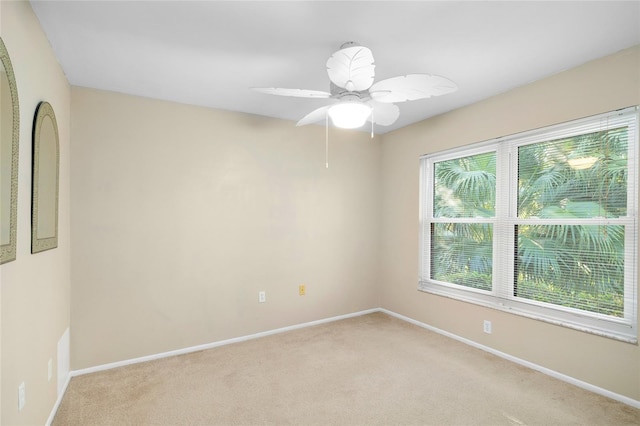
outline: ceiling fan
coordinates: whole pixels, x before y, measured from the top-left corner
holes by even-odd
[[[376,125],[389,126],[399,118],[399,108],[395,103],[427,98],[457,91],[457,85],[449,79],[437,75],[421,74],[412,74],[385,79],[374,83],[374,60],[371,50],[354,42],[347,42],[337,51],[330,56],[326,64],[330,85],[330,92],[304,89],[272,88],[251,88],[259,92],[276,95],[309,98],[324,98],[336,100],[331,104],[321,107],[311,112],[297,122],[297,126],[310,124],[331,118],[334,125],[341,128],[359,128],[368,121]]]

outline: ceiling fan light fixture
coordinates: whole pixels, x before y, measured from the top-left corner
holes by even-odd
[[[364,125],[371,114],[371,108],[370,106],[360,102],[341,102],[330,107],[328,113],[334,125],[340,128],[347,129],[353,129],[358,128]]]
[[[296,127],[324,120],[328,125],[329,117],[336,128],[355,129],[364,126],[368,119],[371,123],[372,132],[375,125],[390,126],[395,123],[399,116],[399,109],[394,103],[424,99],[457,91],[457,85],[445,77],[428,74],[410,74],[389,78],[375,82],[375,68],[373,55],[371,50],[354,42],[348,42],[330,56],[326,63],[326,71],[330,81],[329,91],[281,88],[276,87],[266,88],[252,88],[259,92],[275,95],[308,98],[329,98],[339,102],[335,104],[322,106],[310,112],[297,122]]]

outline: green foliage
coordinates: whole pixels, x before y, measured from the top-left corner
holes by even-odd
[[[491,291],[492,287],[492,278],[491,274],[482,273],[471,271],[467,272],[461,272],[449,274],[444,274],[441,276],[434,277],[434,278],[445,282],[452,283],[482,290]]]
[[[492,242],[493,236],[492,225],[488,224],[453,223],[447,224],[437,224],[433,225],[432,242],[434,257],[432,265],[432,277],[438,279],[439,276],[448,276],[452,274],[459,276],[466,274],[482,274],[491,276],[493,255]],[[466,285],[456,281],[456,284]],[[489,290],[491,285],[489,279]]]
[[[622,295],[613,293],[593,294],[589,292],[555,286],[553,283],[533,281],[519,281],[517,289],[518,296],[528,299],[597,313],[619,317],[623,317],[624,313],[624,298]]]
[[[587,219],[597,217],[616,218],[627,215],[627,128],[621,128],[523,146],[518,148],[518,219]],[[516,226],[514,230],[517,243],[516,256],[516,296],[616,316],[622,316],[624,293],[624,225],[558,225],[541,223]],[[495,213],[496,153],[485,153],[436,163],[434,170],[434,217],[464,218],[493,217]],[[492,249],[493,229],[487,223],[435,223],[432,228],[432,275],[435,279],[475,288],[491,290]]]
[[[536,144],[521,146],[518,151],[519,192],[518,197],[518,218],[538,217],[560,217],[565,218],[596,217],[617,217],[626,215],[627,149],[627,137],[626,128],[616,129]],[[590,160],[584,166],[572,165],[574,161]]]
[[[491,217],[495,215],[496,157],[494,152],[435,163],[435,194],[434,217]]]

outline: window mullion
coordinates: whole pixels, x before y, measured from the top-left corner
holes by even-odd
[[[513,165],[512,165],[510,148],[507,144],[502,144],[497,151],[496,184],[496,219],[494,235],[494,272],[493,293],[502,300],[508,299],[510,294],[513,294],[513,284],[514,252],[512,227],[510,218],[512,207],[510,201],[512,190],[510,185]]]
[[[433,181],[433,168],[432,161],[427,159],[422,159],[420,171],[420,210],[419,214],[420,228],[419,254],[420,258],[419,269],[419,275],[418,280],[421,285],[425,281],[430,277],[431,261],[430,263],[431,255],[430,243],[431,237],[431,232],[429,223],[433,220],[433,193],[432,189]]]
[[[624,110],[455,149],[422,157],[420,175],[420,256],[419,289],[426,291],[625,341],[637,342],[638,262],[638,109]]]

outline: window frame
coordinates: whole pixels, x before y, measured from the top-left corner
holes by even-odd
[[[637,344],[638,254],[638,107],[636,106],[563,123],[426,155],[420,156],[419,209],[419,263],[418,290],[496,309],[582,331]],[[515,250],[515,226],[524,223],[572,225],[576,224],[599,225],[606,224],[625,225],[625,248],[624,317],[620,318],[514,296]],[[628,139],[627,182],[627,216],[615,218],[563,219],[534,219],[518,218],[518,147],[609,129],[621,123],[629,127]],[[493,223],[492,291],[481,290],[431,279],[431,235],[432,223]],[[434,175],[435,163],[479,154],[496,151],[496,196],[495,215],[491,218],[460,218],[434,217]]]

